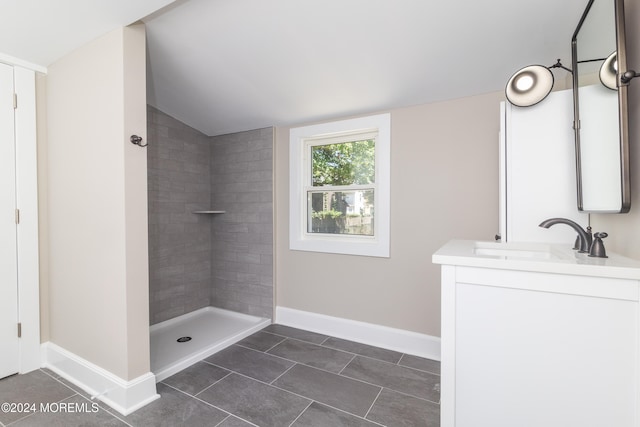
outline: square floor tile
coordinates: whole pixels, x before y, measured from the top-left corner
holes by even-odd
[[[164,426],[168,427],[183,426],[203,426],[216,425],[226,418],[228,414],[162,383],[157,383],[157,390],[161,397],[124,418],[125,421],[136,427],[157,427]]]
[[[343,370],[341,374],[348,377],[364,381],[434,402],[439,402],[440,398],[440,376],[406,367],[358,356]]]
[[[276,427],[289,426],[307,407],[311,402],[310,400],[252,379],[233,373],[200,394],[199,398],[236,416],[262,427]]]
[[[338,373],[354,358],[353,354],[294,339],[287,339],[270,350],[269,349],[268,354],[273,354],[280,357],[300,363],[333,372]]]
[[[274,385],[325,404],[360,416],[364,416],[380,391],[380,387],[375,386],[325,371],[299,364],[293,367],[277,380]]]
[[[264,382],[271,382],[292,366],[294,363],[290,361],[258,351],[235,345],[221,351],[206,359],[205,361],[225,368]]]
[[[195,395],[224,377],[230,373],[230,371],[205,362],[199,362],[191,366],[162,381],[163,383],[171,386],[191,395]]]
[[[440,408],[437,404],[427,401],[392,391],[384,388],[367,416],[368,419],[389,426],[440,427]]]

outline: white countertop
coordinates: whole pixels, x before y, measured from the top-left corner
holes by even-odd
[[[511,243],[488,242],[468,240],[452,240],[440,248],[432,257],[433,263],[437,264],[539,272],[613,278],[640,280],[640,261],[607,252],[608,258],[596,258],[576,252],[568,245],[562,245],[538,243]]]

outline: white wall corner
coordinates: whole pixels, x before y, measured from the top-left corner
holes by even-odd
[[[275,323],[349,340],[430,359],[440,361],[440,338],[415,332],[379,325],[293,309],[285,307],[277,306],[276,310]]]
[[[160,397],[156,390],[156,379],[154,374],[149,372],[129,381],[124,380],[108,371],[50,342],[46,342],[41,345],[42,361],[42,367],[47,368],[74,384],[120,413],[126,416]]]

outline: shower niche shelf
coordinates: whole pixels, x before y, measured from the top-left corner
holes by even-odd
[[[198,214],[222,214],[226,213],[226,211],[218,210],[196,210],[198,211],[194,211],[191,213]]]

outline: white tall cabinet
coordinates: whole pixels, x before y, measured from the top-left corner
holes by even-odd
[[[545,219],[559,217],[571,219],[586,228],[589,216],[577,210],[576,163],[573,123],[573,99],[571,90],[552,92],[543,102],[527,108],[517,107],[505,102],[501,103],[500,166],[500,233],[504,242],[530,242],[573,243],[577,234],[568,227],[562,225],[544,229],[537,226]]]
[[[38,232],[37,172],[35,97],[35,73],[31,70],[0,63],[0,297],[0,378],[16,373],[25,373],[40,367]]]

